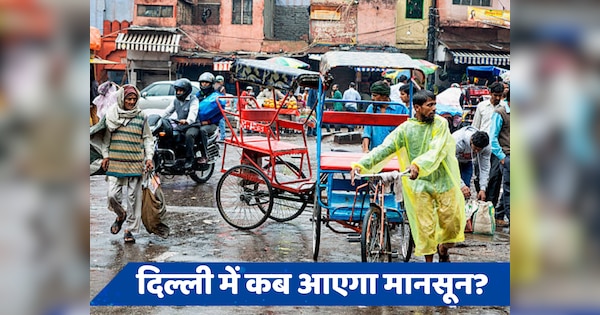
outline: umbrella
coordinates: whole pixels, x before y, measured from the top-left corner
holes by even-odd
[[[382,72],[382,77],[387,78],[389,78],[393,80],[398,79],[401,75],[405,75],[407,78],[410,77],[410,71],[408,70],[398,70],[388,69]]]
[[[460,109],[461,109],[460,101],[460,97],[462,93],[461,89],[456,87],[450,87],[437,95],[436,98],[436,104],[438,105],[442,105],[454,107]]]
[[[280,57],[274,57],[267,59],[265,60],[279,65],[295,68],[302,69],[309,69],[310,65],[294,58],[286,57],[278,56]]]
[[[434,73],[437,69],[439,66],[436,65],[426,60],[420,59],[415,59],[421,63],[420,69],[421,68],[425,74],[425,75],[429,75]]]

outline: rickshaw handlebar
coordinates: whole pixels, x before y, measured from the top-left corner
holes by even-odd
[[[371,178],[376,179],[381,179],[385,181],[387,180],[385,179],[394,179],[400,176],[409,176],[410,174],[410,169],[406,169],[405,171],[401,172],[397,171],[385,172],[365,174],[358,173],[356,169],[355,174],[356,179],[360,179],[363,178],[367,179]]]

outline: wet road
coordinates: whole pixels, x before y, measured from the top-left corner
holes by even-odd
[[[241,261],[257,262],[268,261],[297,262],[312,262],[312,232],[310,218],[312,208],[308,207],[298,218],[281,224],[270,220],[258,228],[250,231],[238,231],[223,221],[216,208],[215,188],[220,177],[220,161],[212,178],[205,185],[198,185],[187,177],[177,176],[172,178],[162,177],[162,188],[167,201],[168,211],[166,223],[172,230],[167,240],[150,234],[142,227],[135,244],[123,244],[122,233],[115,235],[108,232],[115,215],[106,208],[106,183],[103,176],[90,177],[90,299],[94,297],[121,269],[129,261],[175,262],[218,262]],[[509,314],[509,307],[464,307],[451,309],[444,307],[184,307],[94,307],[91,314],[120,314],[124,312],[132,314],[337,314],[397,314],[401,313],[424,314]],[[467,240],[450,251],[452,261],[509,261],[509,234],[499,230],[494,237],[466,234]],[[360,242],[348,242],[346,237],[323,228],[321,238],[320,262],[360,262]],[[327,137],[322,145],[326,151],[333,147],[354,150],[358,145],[339,145],[332,143],[332,137]],[[233,166],[239,163],[239,155],[228,153],[227,166]],[[309,138],[312,162],[315,155],[315,138]],[[288,137],[285,141],[298,142],[301,137]],[[424,257],[412,257],[411,262],[422,262]]]

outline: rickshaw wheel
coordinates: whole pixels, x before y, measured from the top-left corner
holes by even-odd
[[[314,199],[314,206],[311,220],[312,222],[312,233],[313,231],[312,240],[312,246],[313,260],[317,262],[320,246],[321,224],[321,207],[319,204],[317,196],[315,194]]]
[[[282,222],[289,221],[299,216],[305,209],[308,203],[308,202],[305,198],[304,201],[299,201],[283,198],[279,198],[276,196],[280,195],[291,198],[301,198],[304,196],[297,196],[285,191],[280,191],[275,193],[273,200],[273,208],[269,217],[270,218],[278,222]],[[278,159],[275,165],[275,176],[285,177],[286,175],[291,179],[297,179],[298,175],[302,178],[306,178],[306,175],[295,165],[286,161]],[[271,163],[269,162],[264,169],[265,173],[269,174],[271,171]]]
[[[225,172],[219,181],[216,190],[216,199],[219,212],[225,221],[232,226],[239,229],[246,230],[256,228],[266,221],[271,212],[273,204],[273,194],[271,185],[265,175],[255,167],[248,165],[237,165]]]
[[[391,244],[389,232],[389,228],[386,224],[383,229],[383,243],[381,243],[380,236],[382,231],[380,223],[382,212],[378,207],[371,206],[363,220],[363,224],[361,234],[361,258],[362,262],[391,262],[392,257],[391,252]]]
[[[403,262],[407,262],[410,260],[414,246],[414,241],[411,234],[411,230],[406,213],[405,211],[402,213],[403,221],[400,226],[400,230],[401,244],[400,248]]]

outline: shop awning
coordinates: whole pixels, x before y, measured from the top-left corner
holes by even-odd
[[[510,53],[501,53],[481,52],[469,51],[451,50],[450,52],[453,57],[454,63],[459,64],[482,65],[487,65],[506,66],[510,65]]]
[[[234,61],[217,61],[213,62],[213,71],[229,71],[232,63]]]
[[[160,52],[177,53],[179,50],[179,42],[182,36],[178,34],[165,34],[133,33],[119,33],[116,42],[117,49],[132,50],[155,52]]]

